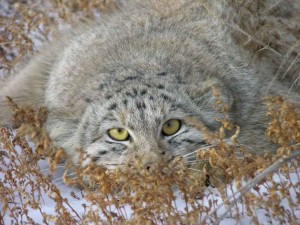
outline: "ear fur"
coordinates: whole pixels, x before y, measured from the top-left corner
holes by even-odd
[[[223,84],[222,86],[222,82],[216,79],[212,79],[208,81],[204,81],[198,84],[193,85],[193,86],[188,88],[189,92],[188,94],[193,102],[199,107],[203,108],[203,109],[207,108],[209,110],[213,109],[216,104],[217,104],[217,100],[221,99],[222,103],[226,105],[230,108],[233,104],[233,98],[231,93]]]

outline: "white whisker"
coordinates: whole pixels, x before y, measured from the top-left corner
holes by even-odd
[[[197,164],[205,162],[207,162],[207,160],[200,160],[196,159],[198,160],[188,161],[184,162],[185,166],[187,164],[194,163],[192,164]]]
[[[116,164],[112,163],[104,163],[106,164],[101,164],[105,166],[109,165],[116,166],[121,166],[126,164],[120,163],[122,164],[114,163]]]
[[[200,143],[193,144],[187,147],[185,147],[181,148],[176,151],[176,155],[181,155],[182,152],[187,153],[185,152],[191,153],[192,150],[194,152],[203,147],[208,146],[207,144],[203,144],[202,142],[198,142]]]
[[[184,163],[184,165],[195,165],[199,163],[196,162],[187,162],[189,163]]]
[[[181,157],[185,158],[190,155],[194,154],[198,151],[200,150],[204,150],[214,146],[216,145],[206,145],[202,147],[201,147],[196,150],[195,150],[192,152],[186,154]]]
[[[195,160],[196,160],[196,154],[195,156],[191,156],[184,158],[183,157],[184,161],[187,160],[192,160],[190,159]]]
[[[205,172],[198,169],[191,168],[187,168],[188,170],[197,171],[202,173],[206,173]]]

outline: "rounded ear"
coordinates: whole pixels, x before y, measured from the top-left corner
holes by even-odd
[[[233,98],[231,93],[229,89],[228,90],[221,80],[214,79],[210,79],[212,80],[204,81],[202,82],[197,85],[195,84],[192,85],[188,85],[185,90],[191,99],[198,107],[210,109],[215,109],[215,108],[218,104],[222,104],[228,106],[230,109],[233,104]]]

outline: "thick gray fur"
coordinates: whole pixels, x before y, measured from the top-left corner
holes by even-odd
[[[263,135],[267,125],[265,118],[265,110],[262,103],[262,97],[266,95],[266,89],[270,86],[268,94],[280,94],[288,97],[291,101],[299,103],[299,88],[295,84],[290,91],[293,80],[286,79],[286,81],[272,80],[275,74],[272,62],[254,63],[250,64],[251,54],[241,46],[237,45],[232,36],[231,28],[216,16],[211,15],[204,1],[168,0],[132,1],[114,14],[64,35],[31,60],[27,66],[17,74],[4,81],[0,90],[0,125],[10,124],[10,112],[4,100],[4,96],[10,96],[19,104],[39,106],[45,106],[50,110],[46,126],[56,145],[65,148],[74,161],[78,163],[78,153],[75,149],[83,149],[87,154],[86,164],[93,161],[111,168],[129,163],[137,156],[147,165],[159,161],[168,161],[176,155],[183,155],[203,144],[203,133],[185,123],[177,134],[168,138],[162,136],[161,129],[162,124],[169,119],[176,118],[185,121],[186,116],[194,116],[210,129],[214,130],[219,126],[215,119],[218,115],[213,107],[214,101],[211,88],[215,87],[220,90],[223,101],[230,106],[229,114],[234,124],[241,125],[240,142],[257,152],[262,152],[270,147]],[[123,142],[112,141],[107,134],[107,130],[115,127],[124,127],[130,132],[131,140]],[[211,1],[210,5],[221,11],[227,10],[217,1]]]

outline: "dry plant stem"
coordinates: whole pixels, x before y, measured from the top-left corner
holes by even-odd
[[[222,204],[218,206],[215,210],[210,213],[202,220],[201,220],[200,224],[204,224],[207,219],[208,219],[214,214],[222,207],[224,206],[225,202],[229,202],[233,197],[235,199],[234,200],[230,202],[230,203],[227,210],[218,218],[219,221],[222,220],[231,209],[231,208],[235,206],[238,201],[243,197],[243,195],[260,182],[270,174],[279,168],[285,163],[299,156],[300,156],[300,150],[293,152],[290,156],[284,157],[276,161],[257,176],[253,179],[248,182],[245,186],[226,199],[224,199]],[[238,198],[236,196],[239,194]]]
[[[276,7],[277,7],[277,5],[281,3],[283,0],[279,0],[274,4],[272,5],[261,13],[261,14],[265,14],[270,11]]]
[[[246,42],[254,41],[259,44],[263,46],[263,49],[269,50],[270,51],[276,55],[280,57],[282,57],[282,55],[277,51],[271,47],[267,45],[261,41],[258,40],[251,35],[249,34],[245,31],[238,27],[240,26],[236,25],[233,25],[229,23],[225,22],[225,24],[229,26],[231,28],[243,34],[248,37],[248,41]]]

